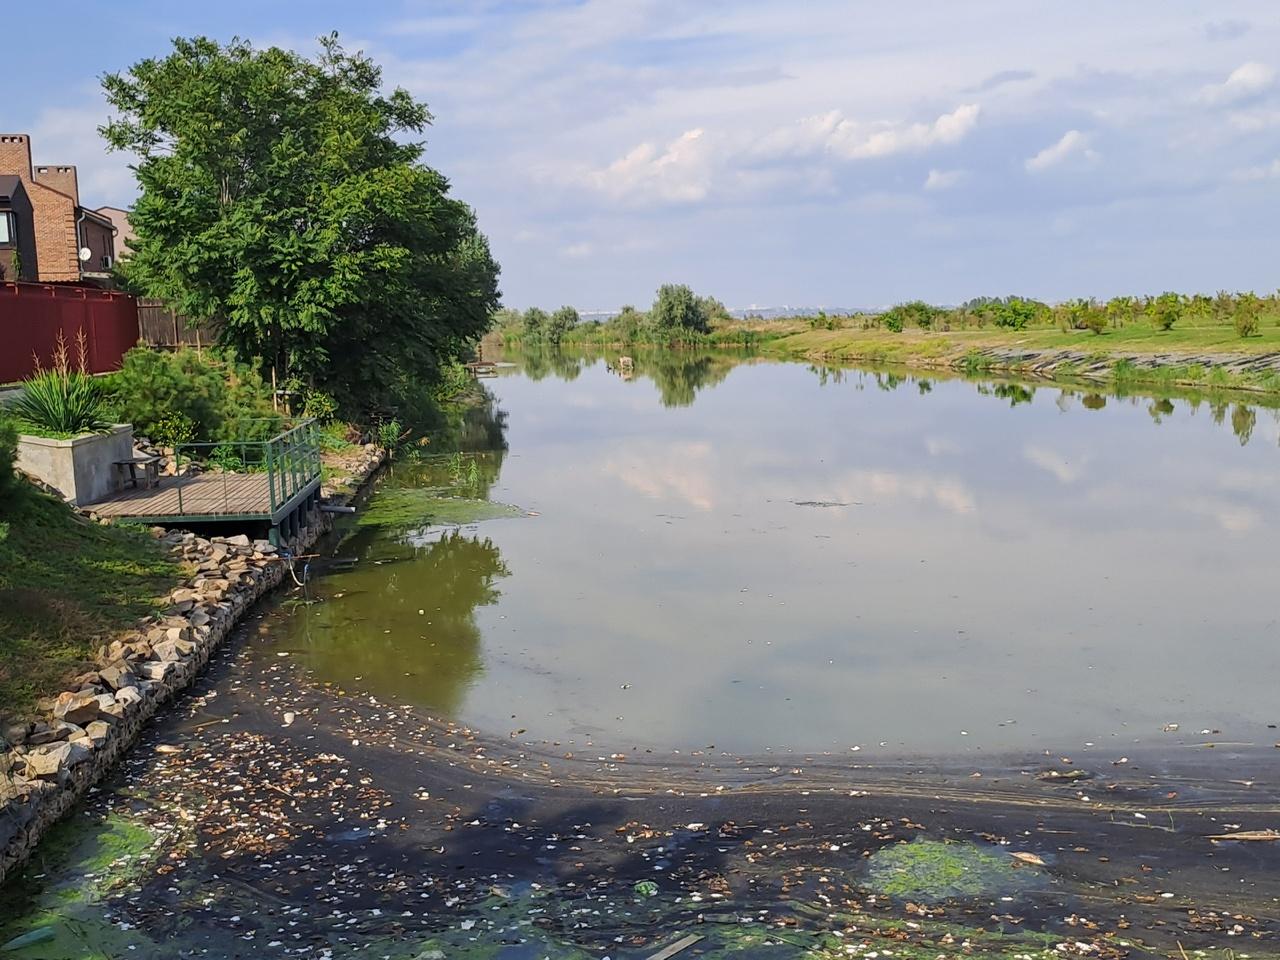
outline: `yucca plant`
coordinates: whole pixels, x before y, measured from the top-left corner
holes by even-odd
[[[111,425],[105,418],[105,402],[99,382],[87,373],[87,344],[82,330],[77,336],[78,365],[73,367],[64,336],[59,332],[51,369],[44,369],[37,358],[35,373],[23,383],[23,392],[10,406],[13,415],[39,429],[55,433],[78,434],[103,431]]]

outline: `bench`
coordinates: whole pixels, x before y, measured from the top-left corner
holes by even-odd
[[[126,479],[134,489],[138,488],[138,468],[142,467],[143,488],[148,490],[159,486],[159,465],[162,458],[155,456],[136,456],[113,462],[119,487],[123,489]]]

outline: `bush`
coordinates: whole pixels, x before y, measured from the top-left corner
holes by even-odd
[[[334,419],[338,410],[338,403],[330,394],[314,389],[306,389],[304,393],[302,410],[303,416],[315,419],[321,423],[327,423]]]
[[[87,347],[83,331],[77,336],[78,366],[72,367],[64,337],[59,332],[52,369],[44,370],[37,365],[37,372],[24,382],[22,394],[11,404],[11,413],[37,430],[72,435],[105,430],[109,425],[100,382],[86,372]]]
[[[180,412],[174,412],[164,416],[156,423],[148,436],[151,441],[165,448],[173,448],[194,441],[196,433],[196,424],[191,418]]]
[[[388,451],[394,451],[400,443],[403,437],[403,429],[401,423],[397,420],[391,420],[379,425],[377,432],[377,443]]]
[[[7,417],[0,414],[0,494],[6,493],[15,483],[14,463],[17,457],[16,447],[18,431],[12,421]]]
[[[284,418],[272,408],[270,388],[254,369],[224,358],[215,351],[183,349],[169,354],[137,347],[126,354],[121,370],[107,378],[112,406],[122,420],[133,423],[139,434],[153,438],[165,419],[179,415],[194,424],[194,437],[205,442],[228,439],[264,439],[278,433]]]
[[[1146,311],[1156,329],[1162,331],[1169,331],[1182,316],[1185,303],[1183,297],[1177,293],[1167,292],[1149,300],[1146,307]]]
[[[1007,329],[1023,330],[1040,315],[1042,307],[1038,302],[1016,297],[1011,297],[1002,301],[995,301],[985,306],[985,310],[989,313],[992,321],[996,326]]]
[[[881,316],[881,321],[884,327],[890,331],[896,333],[901,333],[904,327],[904,319],[902,314],[899,309],[895,307]]]
[[[1238,336],[1244,338],[1258,334],[1260,324],[1259,315],[1261,311],[1261,300],[1255,294],[1249,293],[1239,294],[1235,304],[1235,314],[1233,320],[1233,326]]]

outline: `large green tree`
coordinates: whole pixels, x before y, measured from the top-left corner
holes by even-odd
[[[127,283],[141,294],[163,298],[188,317],[221,319],[223,340],[241,358],[334,394],[352,413],[376,410],[430,382],[440,366],[464,352],[486,329],[498,304],[497,267],[469,206],[450,196],[447,178],[421,163],[422,144],[412,140],[432,119],[426,107],[401,88],[384,94],[379,66],[361,54],[348,54],[333,35],[321,39],[321,54],[314,60],[274,47],[260,50],[237,38],[224,45],[206,38],[177,39],[167,57],[141,60],[124,73],[104,77],[104,91],[117,116],[100,129],[112,148],[132,152],[141,193],[131,216],[133,255],[121,266]]]
[[[654,304],[649,313],[650,319],[655,329],[662,333],[673,334],[684,332],[707,332],[709,325],[708,319],[692,289],[685,285],[665,284],[659,288]]]

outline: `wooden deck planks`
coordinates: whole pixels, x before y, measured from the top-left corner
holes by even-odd
[[[162,477],[159,487],[150,490],[129,488],[87,508],[100,516],[109,517],[211,516],[254,515],[268,516],[272,513],[268,474],[263,473],[250,474],[208,474],[182,478]]]

